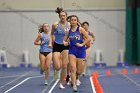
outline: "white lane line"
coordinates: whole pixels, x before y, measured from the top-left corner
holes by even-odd
[[[111,76],[117,76],[121,74],[119,73],[117,74],[111,74]],[[105,75],[99,75],[99,77],[108,77],[108,76],[104,74]],[[131,75],[135,75],[132,73],[128,74]]]
[[[25,82],[30,79],[43,77],[43,75],[39,76],[35,76],[29,77],[25,79],[16,85],[4,92],[5,93],[7,93],[15,88],[19,86]]]
[[[20,76],[22,75],[17,75],[15,76],[6,76],[0,77],[0,79],[2,79],[5,78],[3,79],[7,78],[11,78]],[[37,75],[33,76],[30,76],[30,78],[34,78],[43,77],[43,75]]]
[[[134,84],[140,88],[140,84],[138,83],[134,80],[128,76],[121,73],[121,71],[117,70],[116,70],[119,74],[125,77]]]
[[[93,93],[96,93],[95,87],[93,83],[92,77],[90,77],[91,86],[92,86]]]
[[[128,76],[126,75],[120,74],[123,75],[125,77],[130,81],[140,88],[140,84],[138,83],[134,80]]]
[[[7,78],[11,78],[20,76],[22,75],[17,75],[13,76],[4,76],[0,77],[0,79]]]
[[[16,85],[4,92],[5,93],[7,93],[20,85],[30,79],[31,78],[27,78],[25,79]]]
[[[55,80],[53,79],[52,79],[48,86],[49,87],[44,88],[41,93],[45,93],[48,88],[49,88],[50,84],[53,84],[51,83]]]
[[[59,79],[57,79],[57,80],[49,91],[48,93],[52,93],[53,90],[59,81]]]
[[[96,93],[95,87],[93,83],[92,76],[90,78],[90,80],[93,92],[94,93]],[[91,70],[90,71],[88,67],[88,74],[91,75]]]
[[[55,80],[53,79],[52,79],[47,87],[43,89],[41,93],[45,93],[48,88],[49,88],[50,84],[53,84],[51,83]],[[35,76],[29,77],[30,79],[42,77],[45,75],[38,75],[40,76]],[[57,82],[58,84],[57,80],[55,83]],[[53,86],[55,87],[57,85]],[[59,79],[58,80],[59,82]]]
[[[37,78],[44,77],[44,75],[39,75],[37,76],[33,76],[29,77],[30,79]]]
[[[0,87],[0,89],[1,89],[6,86],[12,83],[25,76],[32,72],[33,71],[30,71],[26,73],[22,75],[21,75],[15,79],[11,81]]]

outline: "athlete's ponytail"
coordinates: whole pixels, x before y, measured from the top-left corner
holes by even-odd
[[[67,17],[67,12],[64,11],[63,8],[57,7],[55,11],[55,12],[59,14],[60,17],[60,13],[63,12],[66,14]]]
[[[60,14],[63,10],[63,8],[57,7],[55,11],[56,13]]]
[[[38,31],[38,33],[40,33],[44,32],[43,27],[43,25],[40,25]]]

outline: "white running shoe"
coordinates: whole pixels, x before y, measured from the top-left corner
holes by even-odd
[[[79,79],[77,80],[76,81],[76,85],[79,86],[81,85],[81,83]]]
[[[82,76],[86,76],[85,71],[84,73],[83,71]]]
[[[61,82],[59,85],[60,90],[61,89],[65,89],[65,88],[62,84]]]
[[[73,87],[73,92],[77,92],[77,86],[75,84]]]
[[[70,85],[70,82],[66,82],[66,85]]]
[[[48,81],[46,79],[45,81],[45,85],[48,85]]]

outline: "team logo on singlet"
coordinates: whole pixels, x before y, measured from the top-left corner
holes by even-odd
[[[61,28],[59,29],[58,29],[57,33],[60,34],[65,34],[67,30],[67,28],[63,29],[65,28]]]
[[[76,35],[75,38],[76,40],[80,40],[80,35]]]
[[[50,39],[49,37],[44,37],[46,38],[42,38],[42,41],[46,42],[44,43],[49,43]]]
[[[72,40],[80,40],[80,35],[76,35],[74,36],[70,36],[68,37]]]

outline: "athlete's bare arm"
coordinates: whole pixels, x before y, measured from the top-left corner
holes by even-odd
[[[96,40],[96,38],[93,32],[91,30],[90,32],[93,42],[94,41]]]
[[[39,42],[42,36],[42,35],[43,34],[39,33],[37,38],[35,39],[34,44],[37,45],[41,45],[41,43]]]
[[[68,46],[69,42],[68,44],[68,36],[69,30],[68,28],[64,37],[63,42],[64,46]]]
[[[58,26],[58,22],[55,22],[52,26],[50,38],[49,48],[50,46],[52,48],[53,45],[52,45],[54,41],[55,37],[54,39],[54,33]]]

